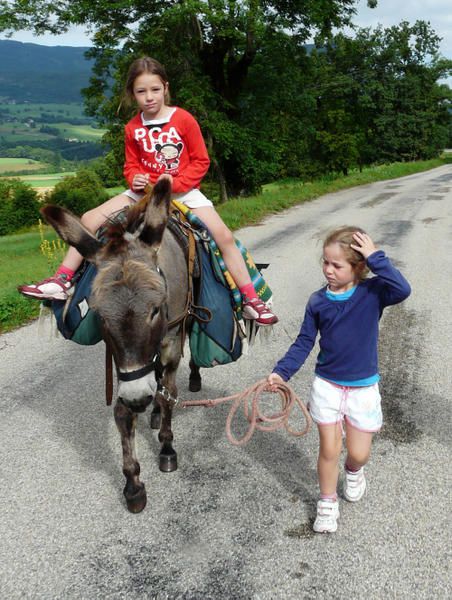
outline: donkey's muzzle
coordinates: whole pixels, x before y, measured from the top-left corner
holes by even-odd
[[[139,400],[130,402],[118,396],[118,402],[122,403],[126,407],[136,413],[141,413],[146,411],[147,407],[153,402],[153,396],[148,396]]]
[[[118,381],[118,395],[123,401],[125,405],[134,410],[136,406],[149,405],[148,398],[154,396],[157,390],[157,385],[155,375],[158,355],[156,354],[150,363],[140,368],[130,371],[121,370],[120,368],[117,369]]]
[[[157,390],[157,385],[155,379],[154,373],[149,373],[137,379],[134,379],[130,381],[125,381],[118,377],[118,396],[123,399],[124,404],[131,408],[137,406],[144,404],[148,401],[147,399],[154,396]]]

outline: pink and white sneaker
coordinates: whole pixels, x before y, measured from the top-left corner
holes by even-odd
[[[51,277],[35,284],[18,286],[18,291],[25,296],[42,300],[46,299],[51,300],[65,300],[67,297],[67,291],[72,287],[72,283],[64,278],[65,277]]]
[[[270,311],[270,309],[258,298],[249,299],[244,297],[242,305],[242,310],[244,319],[255,320],[258,325],[263,326],[273,325],[278,322],[278,317]]]
[[[357,472],[351,472],[344,468],[345,475],[344,480],[344,488],[343,490],[345,499],[351,502],[356,502],[360,500],[363,496],[366,490],[366,481],[364,473],[364,467],[361,467]]]
[[[324,500],[320,499],[317,504],[317,515],[313,525],[313,530],[318,533],[334,533],[337,529],[337,521],[340,515],[339,512],[339,506],[338,501]]]

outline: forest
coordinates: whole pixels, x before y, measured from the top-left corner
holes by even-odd
[[[211,177],[219,186],[221,199],[258,192],[265,183],[286,177],[310,180],[327,173],[344,173],[369,165],[434,158],[451,143],[451,89],[441,81],[452,74],[452,61],[440,56],[438,35],[425,21],[403,22],[391,27],[352,28],[356,2],[352,0],[299,1],[213,0],[107,2],[63,1],[57,6],[50,1],[32,0],[26,4],[15,0],[1,3],[0,32],[28,29],[37,33],[66,31],[72,25],[85,25],[92,33],[93,45],[86,53],[93,66],[89,83],[83,92],[87,114],[108,132],[102,138],[108,149],[104,157],[110,177],[120,182],[123,157],[122,129],[133,112],[121,102],[125,73],[133,58],[149,54],[164,64],[169,76],[172,102],[192,112],[200,122],[211,157]]]

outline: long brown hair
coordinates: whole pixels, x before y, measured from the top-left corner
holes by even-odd
[[[352,248],[351,249],[351,244],[356,244],[353,235],[355,232],[366,233],[362,228],[354,226],[343,226],[330,232],[324,241],[323,245],[323,249],[331,245],[336,243],[340,245],[344,253],[345,258],[351,265],[359,280],[364,280],[367,276],[369,272],[366,262],[362,254]]]
[[[165,104],[169,104],[170,100],[170,95],[168,89],[168,78],[165,69],[161,63],[151,57],[146,56],[133,60],[129,67],[124,88],[123,96],[117,112],[119,111],[123,102],[129,106],[133,103],[134,97],[133,89],[136,78],[145,73],[158,76],[166,87],[165,96]]]

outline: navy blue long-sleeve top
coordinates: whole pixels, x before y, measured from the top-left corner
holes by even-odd
[[[327,285],[312,294],[307,304],[304,317],[299,334],[282,359],[278,361],[273,371],[287,381],[301,368],[313,348],[318,332],[320,349],[315,370],[317,376],[334,381],[356,381],[369,378],[378,373],[378,326],[384,307],[402,302],[411,294],[410,285],[403,276],[392,264],[383,251],[379,250],[367,257],[367,264],[375,276],[364,280],[358,284],[353,294],[346,301],[336,302],[327,297]]]

